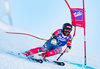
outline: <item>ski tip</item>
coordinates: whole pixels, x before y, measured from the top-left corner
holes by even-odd
[[[65,63],[63,62],[62,61],[61,66],[65,66]]]
[[[65,66],[65,63],[63,62],[54,61],[55,64],[56,62],[56,64],[61,66]]]
[[[43,63],[43,61],[41,60],[38,62]]]
[[[7,33],[9,32],[4,32]]]

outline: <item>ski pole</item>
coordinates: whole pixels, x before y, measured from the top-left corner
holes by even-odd
[[[36,36],[30,34],[24,33],[12,32],[6,32],[4,33],[12,34],[16,34],[27,35],[38,39],[47,41],[51,42],[51,41],[46,39],[40,38]]]
[[[57,59],[57,62],[59,60],[62,55],[66,52],[66,48],[60,55]]]

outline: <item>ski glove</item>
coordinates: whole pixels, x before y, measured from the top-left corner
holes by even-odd
[[[55,38],[55,34],[53,33],[51,36],[52,40],[53,39]]]
[[[71,46],[67,46],[66,51],[68,54],[69,50],[71,50]]]

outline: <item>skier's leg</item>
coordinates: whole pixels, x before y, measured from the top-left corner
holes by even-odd
[[[28,50],[30,51],[25,51],[24,55],[29,56],[40,52],[44,52],[48,50],[49,50],[49,48],[51,44],[51,43],[47,41],[42,47],[38,47],[33,49]]]
[[[36,48],[28,50],[30,51],[25,51],[24,55],[28,56],[31,55],[41,52],[45,52],[44,51],[43,47],[38,47]]]
[[[57,49],[50,50],[46,52],[41,54],[42,57],[49,57],[55,55],[60,54],[62,50],[61,46],[60,48],[55,48]]]

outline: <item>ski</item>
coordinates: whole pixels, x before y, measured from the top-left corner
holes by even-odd
[[[58,65],[63,66],[65,66],[65,63],[64,62],[52,61]]]
[[[28,59],[36,62],[43,63],[43,60],[41,59],[32,58],[28,58]]]
[[[43,63],[43,61],[50,63],[52,63],[62,66],[66,65],[65,64],[64,62],[55,61],[47,59],[38,59],[33,57],[29,57],[28,59],[36,62]]]
[[[43,60],[41,59],[34,58],[34,56],[30,56],[30,57],[25,56],[25,58],[30,60],[31,61],[42,63],[43,63]],[[24,58],[24,57],[20,55],[23,53],[18,53],[18,55]]]
[[[46,62],[48,62],[56,64],[61,66],[65,66],[65,63],[63,62],[55,61],[46,59],[42,59]]]
[[[5,53],[19,58],[27,60],[33,62],[43,63],[44,61],[49,63],[53,63],[61,66],[64,66],[66,64],[63,62],[55,61],[47,59],[43,59],[37,58],[39,59],[35,58],[34,59],[34,55],[33,57],[27,57],[22,55],[24,54],[20,53],[16,53],[12,51],[6,51],[8,52],[4,51]]]
[[[66,65],[65,64],[64,62],[56,61],[50,60],[45,58],[41,59],[34,58],[34,55],[33,57],[29,57],[30,60],[31,58],[31,60],[36,62],[43,63],[43,61],[50,63],[52,63],[62,66]]]

